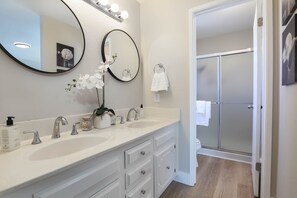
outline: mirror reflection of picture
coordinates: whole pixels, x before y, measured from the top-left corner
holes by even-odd
[[[70,68],[74,67],[74,49],[73,47],[58,43],[57,44],[57,66],[63,67]]]
[[[112,54],[111,50],[112,52],[111,45],[111,38],[107,38],[104,45],[104,49],[106,61],[111,62],[112,60]]]
[[[297,6],[296,0],[282,0],[282,24],[284,25],[288,24],[286,23],[288,22],[295,11]]]
[[[297,82],[297,76],[296,71],[297,73],[296,64],[296,51],[297,53],[296,46],[296,32],[297,34],[296,27],[296,15],[294,15],[292,19],[288,24],[285,29],[282,35],[282,85],[289,85],[294,83]]]

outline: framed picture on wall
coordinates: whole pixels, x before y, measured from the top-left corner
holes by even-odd
[[[287,23],[288,22],[295,11],[297,6],[297,0],[282,0],[282,25],[286,25]]]
[[[296,71],[297,73],[296,60],[297,60],[296,53],[297,52],[296,45],[296,40],[297,34],[296,36],[297,31],[296,30],[297,26],[296,24],[297,20],[296,17],[297,15],[294,15],[292,19],[288,24],[283,32],[282,37],[282,85],[289,85],[294,83],[297,82],[297,76]]]
[[[74,67],[74,48],[70,46],[65,45],[60,43],[57,43],[57,66],[63,67],[70,68]]]

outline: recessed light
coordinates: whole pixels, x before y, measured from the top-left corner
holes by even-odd
[[[14,45],[19,48],[29,48],[32,46],[30,44],[23,42],[13,42]]]

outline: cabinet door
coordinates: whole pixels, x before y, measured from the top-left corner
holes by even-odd
[[[103,185],[106,186],[106,182],[110,180],[110,178],[115,178],[119,176],[120,170],[120,164],[119,159],[115,158],[99,165],[95,167],[85,170],[79,173],[78,174],[55,183],[56,185],[48,186],[40,192],[34,193],[33,198],[65,198],[72,197],[70,198],[77,197],[82,197],[80,196],[86,197],[86,194],[88,194],[89,189],[93,187],[93,186],[98,187],[96,191],[102,189]]]
[[[115,181],[115,182],[107,186],[107,187],[102,190],[98,192],[89,198],[120,198],[120,185],[118,181]]]
[[[156,197],[159,197],[172,181],[174,179],[175,175],[175,161],[176,151],[175,146],[176,145],[172,144],[171,145],[167,147],[163,150],[154,156],[155,158],[155,179]]]

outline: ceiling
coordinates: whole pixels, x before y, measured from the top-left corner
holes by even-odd
[[[241,31],[249,29],[252,29],[254,20],[255,12],[255,8],[256,6],[254,1],[249,2],[231,7],[226,8],[205,13],[198,15],[196,19],[196,23],[197,39],[202,39],[230,33],[235,32]]]

